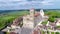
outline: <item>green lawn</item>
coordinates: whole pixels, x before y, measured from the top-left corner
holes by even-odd
[[[40,23],[46,25],[47,23],[47,21],[42,21],[44,22]]]

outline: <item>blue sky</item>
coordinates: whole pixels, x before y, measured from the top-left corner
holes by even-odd
[[[0,10],[15,10],[24,9],[28,9],[32,8],[41,9],[41,8],[46,9],[60,9],[60,0],[0,0]]]

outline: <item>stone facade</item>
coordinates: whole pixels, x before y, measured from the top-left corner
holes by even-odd
[[[33,8],[31,9],[30,10],[30,14],[28,15],[23,16],[23,24],[25,25],[22,25],[29,28],[33,28],[43,19],[41,18],[45,15],[44,14],[43,10],[40,10],[40,12],[35,11]]]

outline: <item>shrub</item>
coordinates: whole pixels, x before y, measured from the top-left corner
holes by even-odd
[[[59,34],[59,32],[56,32],[56,34]]]

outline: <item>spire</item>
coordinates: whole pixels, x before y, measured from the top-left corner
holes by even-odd
[[[31,8],[30,10],[30,14],[33,15],[35,11],[34,8]]]
[[[34,8],[31,8],[30,11],[34,11]]]
[[[40,15],[43,17],[44,16],[44,12],[42,8],[40,11]]]

